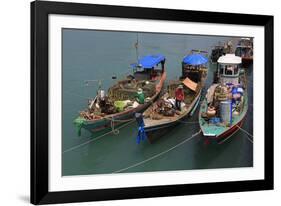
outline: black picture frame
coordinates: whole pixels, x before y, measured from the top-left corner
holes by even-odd
[[[55,2],[35,1],[31,3],[31,184],[31,203],[36,204],[65,203],[71,202],[92,201],[139,198],[171,196],[182,195],[203,194],[233,192],[261,190],[268,190],[273,189],[274,181],[273,172],[273,101],[273,16],[243,14],[208,12],[164,9],[101,5]],[[146,19],[197,22],[263,26],[265,29],[265,48],[264,52],[265,60],[265,101],[265,145],[264,149],[265,159],[264,169],[265,175],[264,180],[239,181],[225,182],[175,185],[155,186],[126,188],[106,189],[100,189],[73,191],[49,192],[48,187],[48,114],[49,110],[48,99],[49,101],[48,92],[49,85],[48,72],[48,14],[54,14],[88,16],[116,17],[123,18]]]

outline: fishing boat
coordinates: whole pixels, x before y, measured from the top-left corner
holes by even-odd
[[[235,53],[236,55],[241,57],[242,59],[242,66],[244,67],[248,67],[253,61],[253,42],[252,38],[241,38],[241,39],[238,43],[236,47]]]
[[[165,57],[159,53],[158,55],[148,55],[138,59],[138,62],[131,65],[133,73],[109,88],[107,94],[106,94],[104,90],[99,89],[96,97],[90,100],[87,108],[79,113],[79,116],[74,121],[79,135],[81,135],[81,130],[82,128],[92,132],[98,131],[110,127],[114,128],[118,124],[130,121],[134,116],[135,113],[142,112],[150,106],[158,97],[161,91],[166,78],[165,63]]]
[[[206,137],[206,141],[211,141],[213,140],[218,143],[222,143],[225,141],[241,128],[244,119],[247,113],[248,106],[248,102],[245,73],[243,71],[240,67],[242,61],[241,57],[237,56],[234,54],[227,54],[222,56],[218,59],[217,74],[219,76],[218,81],[213,84],[209,88],[205,97],[201,104],[199,114],[199,123],[204,136]]]
[[[220,41],[218,44],[213,47],[211,52],[210,59],[212,63],[217,63],[218,58],[224,54],[225,53],[224,50],[224,46]]]
[[[218,59],[223,55],[228,54],[226,53],[231,53],[235,52],[233,50],[233,45],[232,40],[229,40],[224,43],[219,42],[218,45],[215,45],[212,50],[210,57],[212,63],[217,63]]]
[[[143,122],[143,128],[150,143],[152,143],[161,137],[165,134],[174,126],[178,124],[185,119],[188,115],[192,115],[196,109],[199,103],[201,95],[202,89],[204,86],[205,80],[207,76],[207,66],[208,58],[202,54],[197,52],[196,53],[192,53],[184,57],[182,63],[182,76],[177,80],[173,80],[169,82],[167,88],[167,92],[147,109],[142,115],[143,121],[137,121],[139,122]],[[176,97],[177,89],[183,89],[183,99],[181,103],[177,108]]]

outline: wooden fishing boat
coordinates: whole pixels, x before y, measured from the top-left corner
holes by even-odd
[[[244,67],[248,67],[253,61],[253,42],[252,38],[241,38],[241,39],[238,43],[236,47],[235,53],[236,55],[241,57],[242,59],[242,66]]]
[[[178,124],[185,119],[188,115],[192,115],[196,109],[199,103],[201,95],[202,89],[204,86],[207,75],[207,68],[206,63],[208,62],[208,58],[203,55],[199,53],[193,53],[184,57],[182,64],[182,75],[179,80],[170,81],[167,87],[167,92],[158,100],[149,107],[143,114],[144,130],[148,139],[151,143],[158,139],[168,132],[172,127]],[[184,95],[184,99],[181,105],[181,110],[175,109],[175,91],[179,86],[183,88]]]
[[[207,138],[206,140],[210,141],[214,141],[218,143],[222,143],[240,129],[243,123],[243,121],[247,113],[248,105],[248,101],[246,83],[246,78],[244,72],[240,68],[242,61],[241,57],[236,56],[233,54],[227,54],[218,58],[218,66],[217,75],[219,76],[218,81],[213,84],[208,90],[206,96],[202,102],[200,107],[199,118],[199,122],[203,135]]]
[[[87,109],[81,112],[74,122],[77,127],[78,135],[81,135],[81,129],[83,128],[92,132],[102,130],[109,127],[113,127],[119,124],[130,121],[134,116],[135,113],[143,112],[147,108],[157,99],[162,89],[166,77],[166,73],[164,65],[165,63],[165,57],[162,55],[148,55],[139,59],[137,63],[131,65],[134,72],[125,79],[117,82],[117,83],[108,89],[107,96],[103,90],[99,90],[98,95],[93,99],[89,101],[89,105]],[[141,90],[145,99],[142,103],[135,100],[139,90]]]
[[[217,63],[218,59],[223,55],[228,54],[226,53],[231,53],[235,52],[233,50],[233,45],[232,41],[234,40],[229,40],[225,42],[224,43],[218,42],[218,44],[213,47],[210,57],[211,62],[213,63]]]
[[[219,42],[217,46],[216,44],[212,49],[210,57],[211,62],[213,63],[217,63],[218,58],[224,54],[225,53],[224,49],[224,45]]]

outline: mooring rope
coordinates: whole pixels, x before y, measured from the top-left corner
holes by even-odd
[[[74,150],[88,144],[97,140],[113,132],[112,130],[95,138],[87,141],[85,142],[70,148],[65,150],[62,152],[63,154]],[[133,120],[129,122],[128,122],[123,125],[121,125],[118,129],[118,130],[128,125],[133,122],[135,121]]]
[[[118,130],[120,129],[116,129],[115,126],[115,122],[118,122],[123,123],[135,120],[135,118],[128,119],[122,120],[114,119],[113,117],[109,118],[111,117],[104,117],[105,119],[110,120],[110,123],[113,134],[118,135],[120,131]]]
[[[217,144],[222,144],[232,137],[235,133],[236,134],[237,131],[236,131],[222,141]]]
[[[111,123],[111,128],[114,135],[118,135],[120,131],[118,130],[120,129],[115,129],[114,125],[115,127],[114,123],[114,119],[113,117],[110,123]]]
[[[248,140],[252,143],[253,143],[253,139],[252,139],[248,137],[249,136],[253,138],[253,135],[248,132],[242,128],[240,126],[236,125],[239,129],[248,135],[247,137]]]
[[[181,142],[174,146],[168,149],[153,156],[147,159],[132,165],[122,169],[112,172],[113,173],[119,173],[132,168],[143,164],[148,162],[154,159],[171,151],[180,146],[189,141],[195,137],[202,132],[201,131],[200,129],[197,133],[195,133],[190,137]]]
[[[237,124],[236,126],[248,135],[253,138],[253,135],[248,132],[239,126]]]
[[[248,136],[251,136],[253,139],[253,135],[252,135],[248,132],[239,126],[238,125],[234,125],[240,129],[238,130],[240,130],[245,133],[247,134],[247,140],[248,139],[252,144],[253,142],[254,141],[250,138]],[[236,132],[233,133],[225,139],[218,144],[221,144],[225,142],[233,136]]]

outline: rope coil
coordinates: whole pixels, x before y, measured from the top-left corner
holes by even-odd
[[[111,122],[111,128],[114,135],[118,135],[120,131],[117,129],[115,129],[114,120],[114,118],[112,118],[110,124]]]

